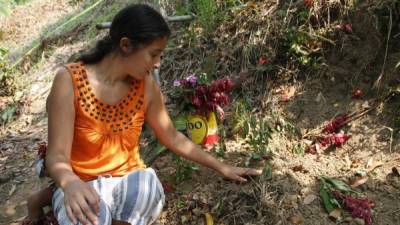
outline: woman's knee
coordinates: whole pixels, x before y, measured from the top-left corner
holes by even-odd
[[[60,225],[81,225],[81,223],[73,224],[68,217],[64,203],[64,196],[61,190],[57,190],[54,195],[53,198],[53,211],[56,218],[59,224]],[[105,202],[101,199],[100,203],[99,204],[100,212],[97,219],[98,219],[98,225],[111,225],[112,221],[112,216],[110,211],[108,207]]]

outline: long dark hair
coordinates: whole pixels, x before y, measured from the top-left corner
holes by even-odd
[[[102,60],[106,55],[119,48],[121,38],[126,37],[131,40],[134,49],[136,49],[151,44],[155,39],[170,36],[171,32],[167,24],[161,14],[147,4],[133,4],[119,11],[112,21],[109,34],[97,42],[96,47],[89,52],[79,56],[77,60],[87,64],[94,64]]]

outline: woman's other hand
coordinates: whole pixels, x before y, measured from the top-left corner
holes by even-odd
[[[241,182],[247,182],[246,176],[258,176],[262,174],[262,170],[261,170],[250,168],[237,167],[228,165],[225,164],[220,170],[219,172],[225,177],[229,179]]]
[[[84,225],[97,225],[97,218],[99,214],[100,210],[100,198],[98,194],[95,189],[88,184],[79,179],[68,182],[63,188],[64,194],[64,202],[67,214],[73,224],[76,224],[78,220]]]

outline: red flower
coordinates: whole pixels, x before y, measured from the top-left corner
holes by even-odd
[[[344,24],[343,27],[344,31],[348,33],[353,33],[353,31],[352,24],[350,23],[346,23],[348,24]]]
[[[344,206],[351,214],[353,218],[359,218],[364,220],[367,225],[371,225],[372,223],[372,215],[371,210],[374,205],[373,202],[368,199],[359,199],[355,198],[350,195],[345,195],[337,191],[333,191],[335,192],[332,192],[335,198],[341,202]]]
[[[352,93],[352,97],[356,99],[358,99],[362,97],[363,95],[363,93],[361,89],[357,88],[353,88]]]
[[[315,145],[310,146],[309,148],[307,148],[306,152],[313,155],[317,154],[317,150]]]
[[[193,96],[192,99],[192,104],[196,106],[196,107],[200,107],[201,105],[201,101],[199,97],[195,96]]]
[[[311,8],[313,5],[313,0],[304,0],[304,3],[306,7]]]
[[[325,133],[332,133],[336,132],[342,127],[346,124],[348,117],[348,115],[346,114],[344,114],[337,117],[333,120],[328,123],[324,126],[323,131]]]
[[[226,91],[231,91],[234,85],[231,79],[227,78],[224,79],[225,87]]]
[[[196,94],[199,95],[205,95],[207,91],[207,88],[203,85],[199,85],[201,86],[196,87]]]
[[[187,80],[185,79],[181,79],[183,80],[180,80],[180,84],[184,87],[188,87],[190,84],[191,83]]]
[[[344,133],[339,133],[337,134],[333,134],[327,137],[323,138],[320,142],[323,147],[332,146],[336,147],[340,147],[347,142],[347,141],[350,137]]]
[[[38,156],[40,159],[44,159],[46,155],[47,147],[47,146],[46,142],[41,142],[39,143],[38,144]]]
[[[267,63],[267,59],[266,56],[260,56],[259,61],[258,59],[258,64],[261,65],[265,65]]]

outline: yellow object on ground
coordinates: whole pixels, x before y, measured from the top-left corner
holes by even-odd
[[[206,225],[213,225],[214,224],[213,219],[213,218],[210,213],[205,213],[205,215]]]
[[[211,145],[215,143],[218,139],[218,128],[215,113],[211,112],[207,118],[203,116],[197,115],[189,115],[187,118],[188,124],[187,122],[187,127],[188,133],[192,141],[196,143],[197,144],[204,144]]]

